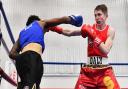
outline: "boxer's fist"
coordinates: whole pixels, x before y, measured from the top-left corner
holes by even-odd
[[[55,27],[49,27],[48,29],[52,31],[56,32],[60,34],[62,33],[63,28],[62,28],[58,26],[53,26]]]
[[[93,30],[95,29],[91,29],[93,28],[89,25],[84,24],[81,29],[83,31],[85,31],[83,32],[89,36],[87,37],[90,37],[93,41],[96,37],[96,32]]]
[[[102,43],[102,41],[97,35],[94,29],[91,29],[93,28],[89,25],[85,25],[87,24],[83,25],[81,30],[85,33],[83,34],[87,34],[89,38],[91,38],[94,42],[95,46],[99,47],[98,46]]]
[[[83,23],[83,17],[79,15],[79,16],[72,15],[70,16],[69,16],[71,20],[70,23],[71,24],[75,26],[80,27]]]

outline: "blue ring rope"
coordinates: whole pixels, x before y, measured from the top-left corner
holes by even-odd
[[[0,9],[2,13],[5,23],[7,30],[13,44],[15,43],[15,41],[10,27],[5,13],[1,0],[0,2]]]
[[[43,62],[43,64],[58,65],[79,65],[84,64],[86,64],[81,62],[80,64],[80,62],[76,63],[70,62]],[[128,65],[128,63],[108,63],[111,65]]]

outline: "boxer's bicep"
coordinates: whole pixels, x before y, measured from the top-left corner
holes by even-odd
[[[112,27],[110,31],[109,30],[109,35],[112,41],[113,39],[114,41],[115,35],[115,31]]]
[[[115,37],[115,31],[112,27],[108,32],[108,37],[105,43],[106,47],[110,50],[113,44],[113,41]]]
[[[113,42],[111,38],[112,37],[108,37],[105,43],[106,48],[110,51],[111,48],[113,44]]]

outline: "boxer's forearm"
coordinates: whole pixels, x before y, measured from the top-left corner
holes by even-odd
[[[102,42],[99,47],[99,48],[104,54],[108,54],[110,50],[110,48],[106,47],[103,42]]]
[[[111,40],[109,37],[105,43],[103,41],[100,45],[99,48],[103,53],[108,54],[110,51],[113,44],[112,40]]]
[[[20,50],[19,43],[18,39],[15,44],[13,46],[10,52],[9,51],[9,56],[11,59],[15,59],[19,54]]]
[[[77,30],[66,29],[59,26],[57,26],[48,28],[50,30],[54,32],[56,32],[60,34],[62,34],[66,36],[80,36],[81,34],[81,30],[77,29]]]
[[[68,36],[80,36],[81,34],[81,30],[79,29],[75,30],[67,29],[63,29],[62,32],[63,35]]]
[[[47,20],[45,20],[46,25],[45,26],[46,28],[58,25],[63,23],[67,24],[65,23],[69,23],[70,19],[69,17],[65,16],[60,18],[55,18]]]

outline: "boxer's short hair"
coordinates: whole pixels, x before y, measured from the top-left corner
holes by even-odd
[[[97,5],[95,9],[96,10],[100,10],[105,14],[108,16],[108,9],[106,5],[104,4],[99,4],[101,5]]]
[[[34,15],[30,15],[28,18],[27,23],[26,21],[26,26],[30,25],[30,24],[36,20],[39,21],[40,19],[38,16]]]

